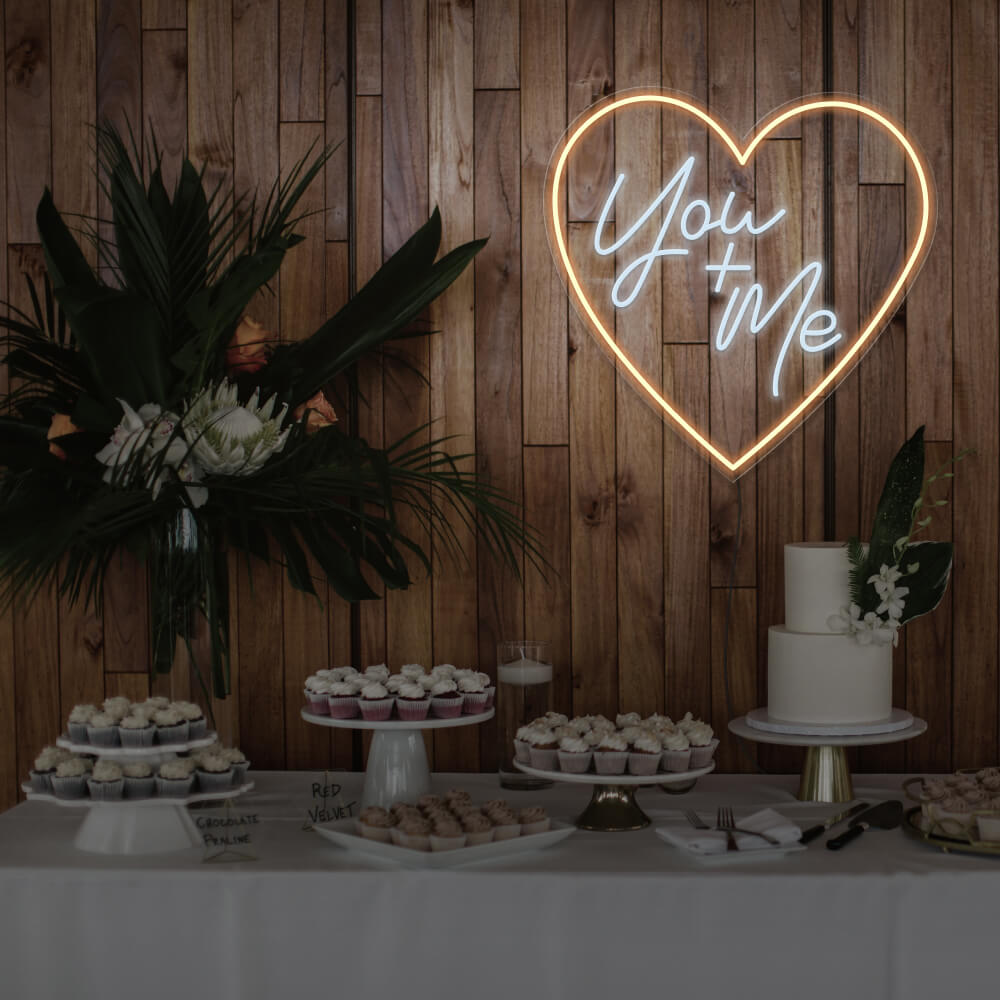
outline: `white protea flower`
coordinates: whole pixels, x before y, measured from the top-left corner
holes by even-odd
[[[216,389],[207,386],[191,403],[183,419],[184,432],[197,462],[208,473],[237,476],[253,474],[259,470],[273,454],[280,452],[285,444],[292,425],[282,431],[281,427],[287,412],[287,405],[283,405],[277,416],[272,416],[277,398],[272,396],[263,406],[259,406],[259,389],[255,390],[247,404],[239,403],[237,386],[223,379]]]

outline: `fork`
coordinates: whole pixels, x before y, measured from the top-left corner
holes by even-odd
[[[735,844],[734,833],[743,833],[761,838],[775,846],[780,846],[780,840],[770,835],[736,826],[732,807],[718,807],[716,829],[726,831],[728,839],[727,844],[731,842],[734,846],[727,846],[727,850],[735,849]]]

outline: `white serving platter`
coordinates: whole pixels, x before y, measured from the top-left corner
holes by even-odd
[[[75,753],[111,759],[145,759],[179,753],[212,745],[217,739],[216,732],[209,732],[202,738],[175,743],[157,744],[147,747],[99,746],[93,744],[73,742],[65,733],[56,740],[56,745]]]
[[[657,836],[677,851],[678,855],[692,860],[703,866],[711,867],[779,860],[791,854],[800,853],[807,850],[807,845],[799,843],[745,850],[723,851],[716,853],[700,853],[689,849],[681,843],[673,840],[671,834],[673,830],[691,830],[684,820],[679,819],[675,822],[668,821],[664,824],[654,828]]]
[[[312,713],[307,708],[303,708],[300,713],[303,719],[312,724],[334,728],[365,730],[388,733],[451,728],[476,724],[486,721],[494,717],[495,712],[493,708],[474,714],[464,714],[453,718],[445,719],[428,716],[425,720],[415,721],[407,721],[396,718],[378,722],[365,720],[360,717],[348,719],[335,719],[331,717]]]
[[[515,765],[520,770],[529,775],[560,782],[591,785],[630,786],[647,786],[676,784],[691,781],[707,774],[715,769],[715,761],[704,767],[681,772],[665,772],[659,771],[652,775],[638,776],[626,773],[617,775],[598,774],[592,771],[578,774],[555,770],[545,770],[532,767],[516,760]]]
[[[814,724],[796,723],[772,718],[768,713],[767,708],[756,708],[747,713],[745,719],[748,726],[759,731],[783,734],[814,737],[831,736],[871,736],[899,732],[910,728],[914,722],[913,714],[903,709],[893,708],[888,718],[855,724],[837,723]]]
[[[46,802],[68,808],[79,808],[84,807],[117,809],[139,807],[177,807],[202,802],[219,801],[238,797],[254,789],[254,781],[248,781],[239,786],[219,791],[193,793],[185,796],[151,796],[143,798],[124,798],[112,800],[97,800],[86,797],[77,799],[61,798],[53,794],[34,791],[27,782],[21,786],[29,800]]]
[[[364,838],[357,831],[357,819],[350,818],[317,825],[312,828],[324,838],[350,851],[413,868],[434,869],[452,868],[511,856],[547,847],[565,839],[575,832],[576,826],[552,820],[550,831],[522,836],[506,840],[446,851],[422,851]]]

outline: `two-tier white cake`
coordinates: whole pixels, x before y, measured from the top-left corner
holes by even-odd
[[[788,543],[784,549],[785,583],[785,623],[768,628],[768,696],[767,715],[773,720],[809,725],[826,724],[858,724],[885,720],[892,713],[892,645],[880,644],[861,645],[853,636],[832,632],[826,620],[849,604],[849,576],[850,566],[845,543]]]

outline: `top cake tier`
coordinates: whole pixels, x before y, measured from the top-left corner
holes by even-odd
[[[792,543],[784,545],[785,625],[790,632],[830,634],[827,618],[849,604],[849,581],[850,565],[845,542],[816,542],[812,543]]]

